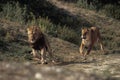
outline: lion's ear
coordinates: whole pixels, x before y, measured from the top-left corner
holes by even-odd
[[[82,30],[85,28],[82,26],[81,29]]]
[[[29,31],[29,27],[25,30]]]
[[[87,28],[87,31],[91,30]]]
[[[29,30],[29,28],[25,29],[28,30]]]
[[[82,27],[81,30],[83,29]]]

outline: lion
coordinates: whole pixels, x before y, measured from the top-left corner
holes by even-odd
[[[99,42],[100,46],[102,51],[104,52],[103,44],[101,38],[100,31],[99,33],[99,28],[95,27],[90,27],[92,28],[82,28],[81,31],[81,35],[82,33],[81,37],[82,39],[81,44],[79,50],[81,55],[85,57],[86,60],[86,55],[89,55],[92,48],[96,42]],[[86,53],[83,53],[84,47],[87,46],[88,48]]]
[[[45,33],[44,35],[43,33],[40,28],[41,27],[34,26],[30,26],[32,27],[28,27],[27,30],[28,38],[28,42],[29,42],[32,49],[33,58],[34,57],[40,59],[42,64],[47,63],[46,60],[46,52],[48,52],[52,61],[53,62],[54,62],[51,48],[50,49],[50,45],[46,36],[45,37]],[[40,51],[40,55],[36,54],[39,52],[37,51]]]

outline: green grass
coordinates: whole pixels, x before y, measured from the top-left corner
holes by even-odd
[[[46,33],[53,36],[53,37],[57,37],[61,39],[66,40],[73,43],[77,44],[80,42],[77,42],[81,39],[77,36],[79,36],[75,30],[70,28],[66,26],[60,26],[59,24],[57,25],[53,24],[48,18],[44,18],[40,17],[41,18],[31,20],[28,24],[28,26],[31,25],[38,25],[44,33]]]
[[[0,18],[9,20],[15,22],[20,22],[18,23],[24,24],[25,22],[25,17],[28,15],[26,14],[27,12],[25,5],[24,7],[20,7],[20,5],[17,1],[17,3],[13,2],[9,3],[8,3],[2,6],[2,11],[0,13],[1,17],[0,15]]]
[[[89,0],[78,0],[76,3],[78,7],[79,7],[92,10],[99,12],[106,15],[108,17],[114,18],[120,20],[120,5],[117,5],[120,3],[115,4],[109,3],[109,0],[108,3],[104,3],[103,1],[103,3],[99,1],[101,0],[94,0],[90,2],[90,3],[89,5],[87,1]]]

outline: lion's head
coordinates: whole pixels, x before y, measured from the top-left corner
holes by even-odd
[[[32,26],[27,28],[28,37],[28,41],[31,43],[35,43],[42,35],[42,33],[39,27],[36,26]]]
[[[89,29],[87,28],[82,28],[81,31],[81,37],[82,39],[86,39],[89,34]]]

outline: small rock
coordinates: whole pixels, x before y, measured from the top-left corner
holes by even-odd
[[[42,74],[38,72],[35,74],[35,79],[37,79],[41,80],[42,78]]]

